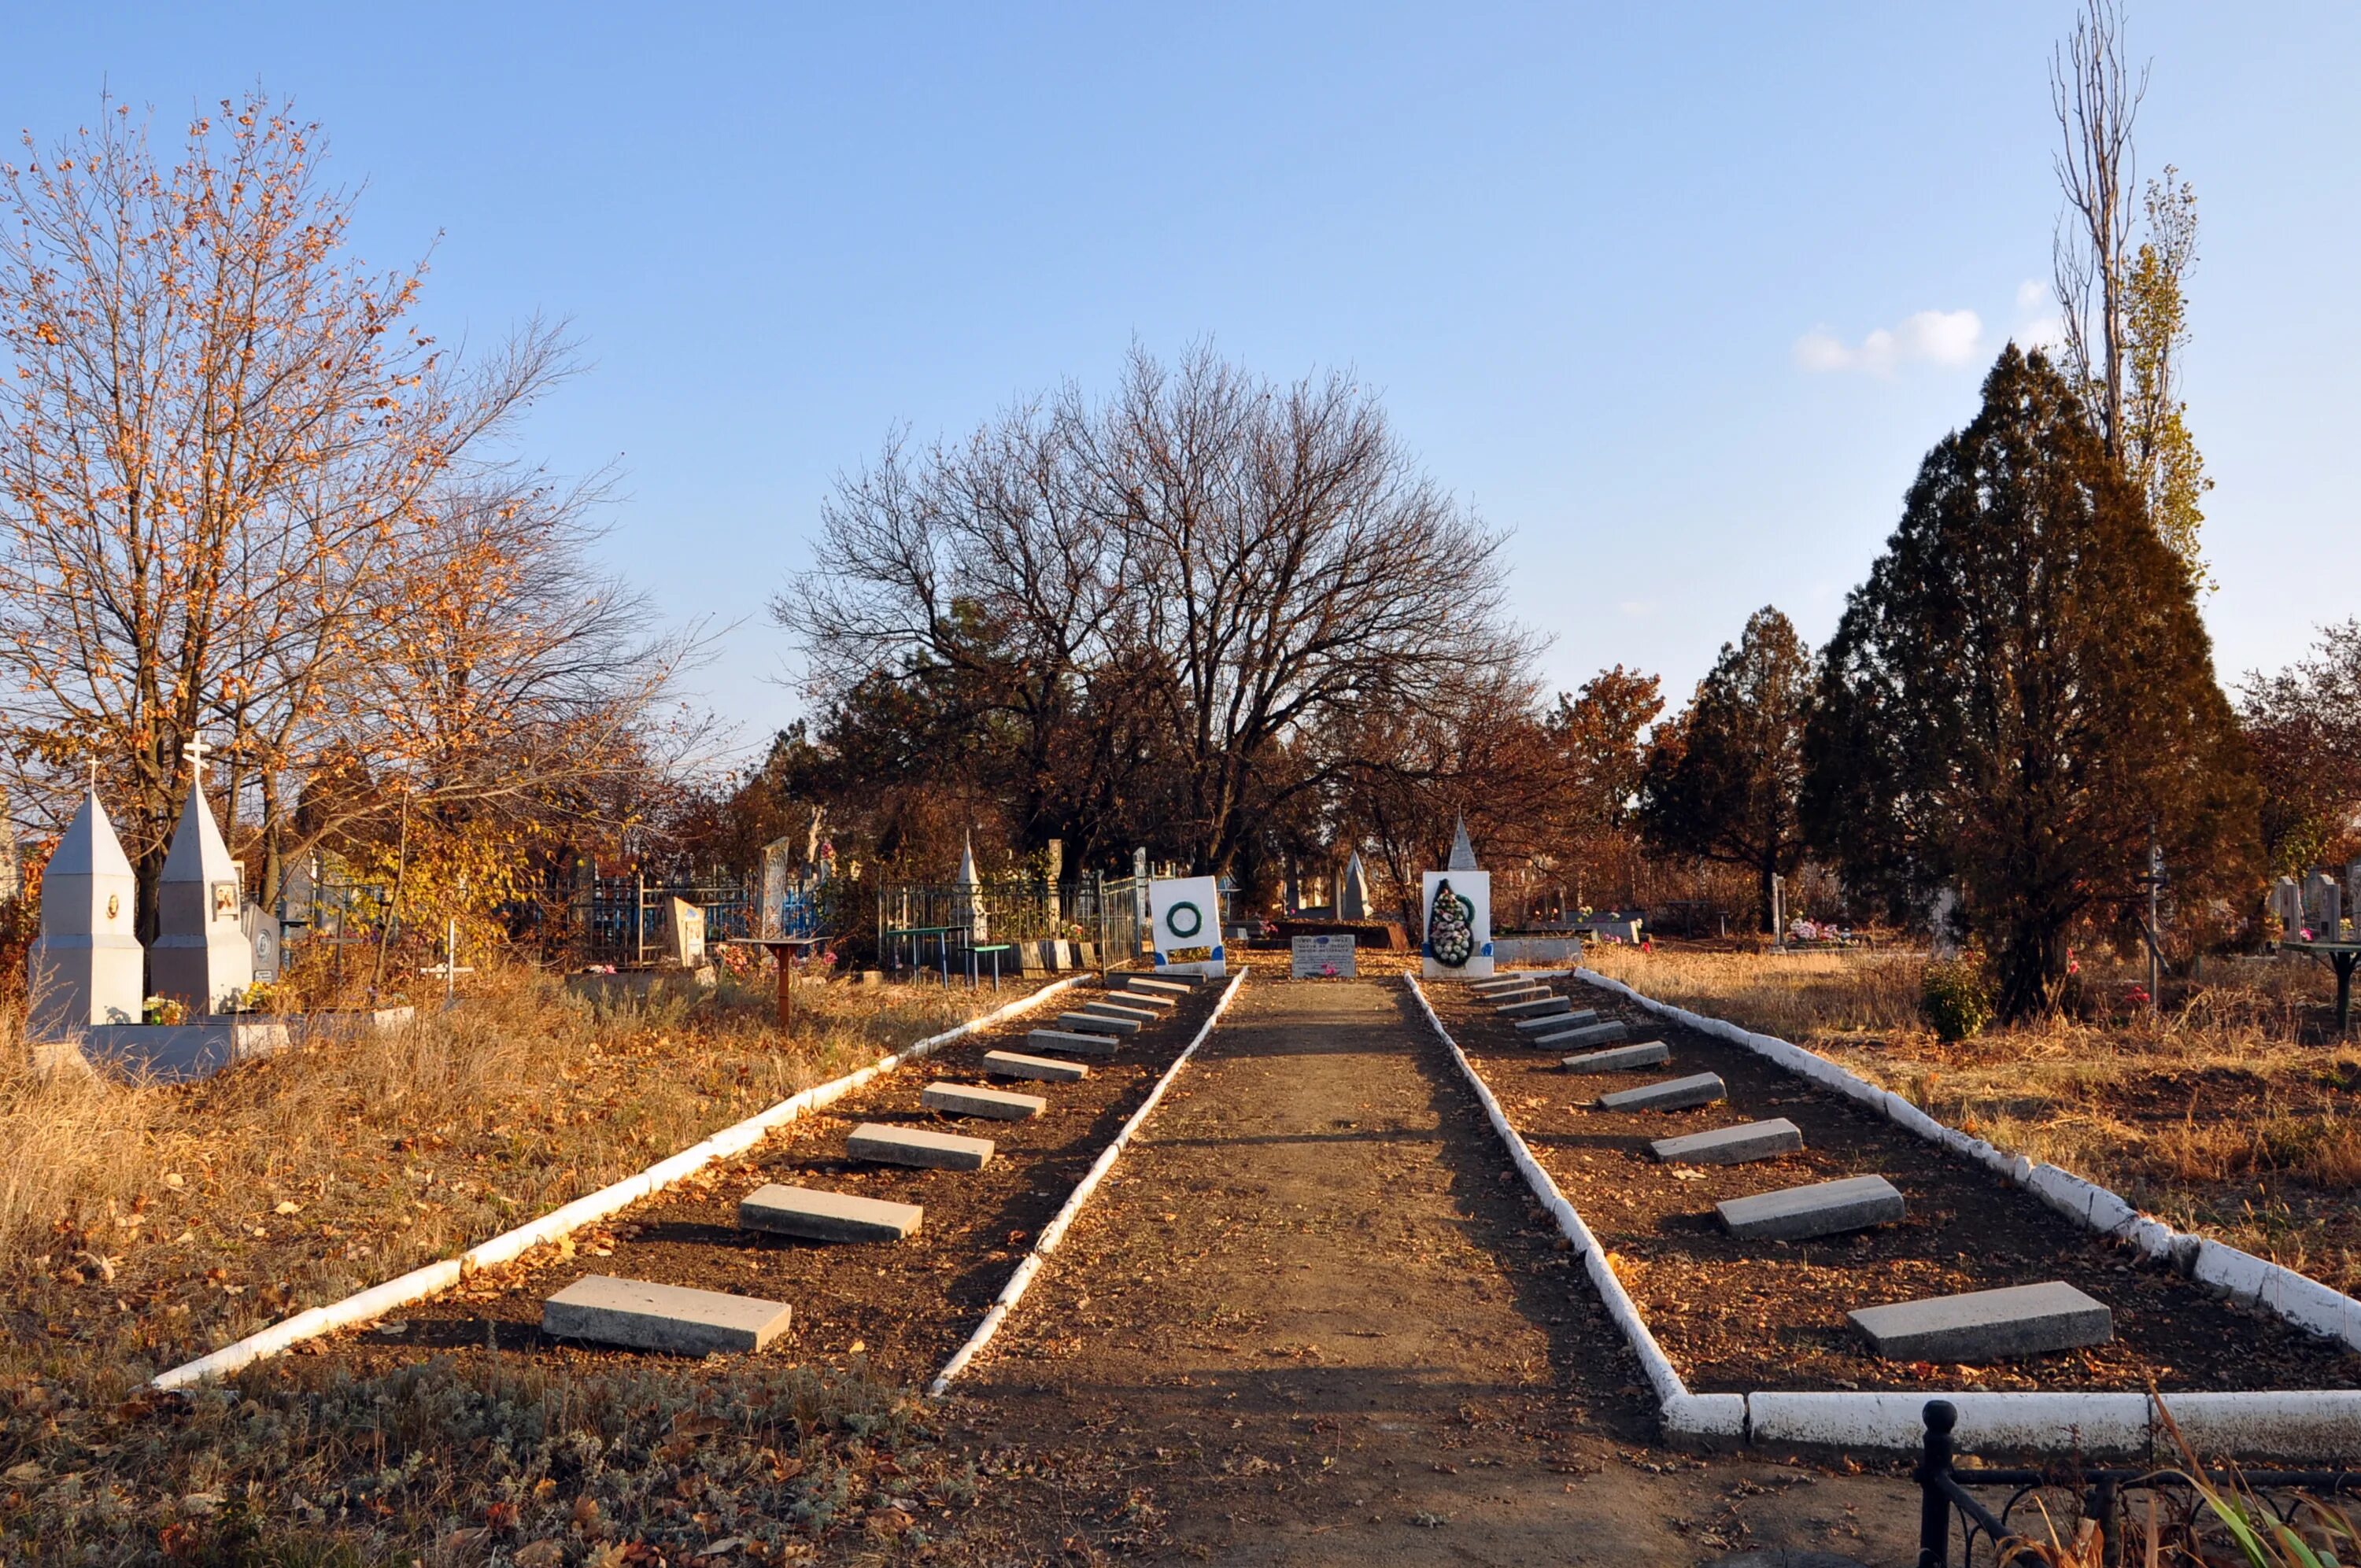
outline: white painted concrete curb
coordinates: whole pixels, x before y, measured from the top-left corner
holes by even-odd
[[[2024,1189],[2050,1208],[2154,1259],[2170,1262],[2235,1299],[2267,1308],[2298,1327],[2361,1350],[2361,1303],[2299,1273],[2212,1240],[2190,1235],[2137,1211],[2119,1195],[2054,1166],[2035,1163],[1941,1124],[1905,1100],[1800,1047],[1645,996],[1622,982],[1576,966],[1569,977],[1620,994],[1645,1010],[1746,1049],[1865,1106],[1908,1131]],[[1924,1442],[1923,1406],[1930,1398],[1949,1399],[1959,1410],[1958,1444],[2048,1452],[2151,1449],[2164,1431],[2147,1395],[2094,1392],[1755,1392],[1744,1397],[1753,1440],[1912,1450]],[[2361,1390],[2299,1390],[2168,1394],[2161,1402],[2201,1453],[2267,1453],[2275,1456],[2343,1459],[2361,1455]]]
[[[1185,1066],[1210,1036],[1250,973],[1250,967],[1241,966],[1201,1028],[1071,1191],[1064,1204],[1040,1233],[1033,1248],[1014,1272],[973,1333],[951,1356],[928,1388],[928,1398],[943,1398],[949,1387],[991,1341],[1026,1293],[1048,1255],[1060,1246],[1071,1224]]]
[[[1085,979],[1078,973],[881,1058],[869,1066],[797,1093],[652,1166],[477,1245],[456,1257],[421,1267],[334,1303],[309,1310],[152,1378],[151,1387],[169,1389],[227,1374],[326,1332],[375,1320],[385,1313],[452,1288],[478,1269],[511,1260],[532,1248],[561,1238],[673,1184],[715,1160],[744,1151],[775,1128],[835,1102],[874,1080],[978,1030],[1021,1014]]]
[[[1407,987],[1474,1091],[1525,1181],[1556,1222],[1561,1232],[1583,1257],[1595,1289],[1638,1358],[1658,1399],[1662,1421],[1668,1431],[1688,1435],[1744,1437],[1747,1428],[1747,1402],[1741,1395],[1697,1395],[1690,1392],[1658,1344],[1586,1223],[1509,1121],[1491,1091],[1435,1014],[1416,976],[1405,974]]]

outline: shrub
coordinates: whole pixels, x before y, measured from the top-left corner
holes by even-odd
[[[1980,1033],[1993,1016],[1994,1001],[1992,987],[1981,966],[1970,960],[1928,963],[1922,982],[1921,1013],[1940,1039],[1954,1044]]]

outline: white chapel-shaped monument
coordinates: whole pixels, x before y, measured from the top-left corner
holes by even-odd
[[[207,749],[201,740],[183,749],[192,762],[191,789],[162,871],[158,903],[158,934],[148,951],[155,992],[185,1003],[194,1015],[235,1012],[253,982],[253,947],[241,924],[241,880],[203,792],[203,754]]]
[[[137,879],[93,786],[53,855],[43,879],[40,935],[28,954],[28,1034],[35,1040],[69,1037],[93,1026],[135,1025],[141,1021],[144,951],[134,931]]]

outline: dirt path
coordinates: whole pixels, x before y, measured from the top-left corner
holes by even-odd
[[[983,1501],[953,1550],[976,1562],[1009,1563],[1119,1552],[1149,1560],[1267,1563],[1695,1563],[1745,1545],[1815,1548],[1875,1562],[1908,1561],[1916,1503],[1906,1482],[1658,1451],[1637,1367],[1509,1165],[1470,1096],[1395,981],[1273,982],[1257,978],[1143,1135],[960,1400],[955,1419],[983,1450]]]

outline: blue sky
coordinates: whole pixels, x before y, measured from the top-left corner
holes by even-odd
[[[46,139],[93,117],[102,86],[176,130],[189,108],[259,82],[328,127],[337,175],[366,183],[359,247],[381,264],[433,253],[424,318],[447,338],[492,339],[534,311],[573,319],[592,367],[532,418],[526,447],[573,472],[617,460],[626,476],[607,550],[668,612],[741,623],[697,686],[753,748],[795,708],[788,648],[763,605],[807,554],[829,485],[902,421],[922,436],[963,431],[1008,400],[1071,378],[1104,388],[1131,340],[1169,354],[1201,337],[1273,377],[1344,365],[1374,388],[1435,477],[1513,535],[1514,598],[1564,687],[1617,661],[1663,674],[1677,700],[1758,604],[1777,603],[1817,642],[1882,543],[1924,450],[1971,414],[1978,378],[2003,340],[2039,321],[2056,209],[2045,61],[2073,9],[2054,2],[1938,6],[16,6],[0,68],[5,119]],[[2137,136],[2144,172],[2172,161],[2198,188],[2203,225],[2186,392],[2214,477],[2204,541],[2221,586],[2205,606],[2224,678],[2300,654],[2316,624],[2356,612],[2361,223],[2361,7],[2169,5],[2134,4],[2131,45],[2155,67]]]

